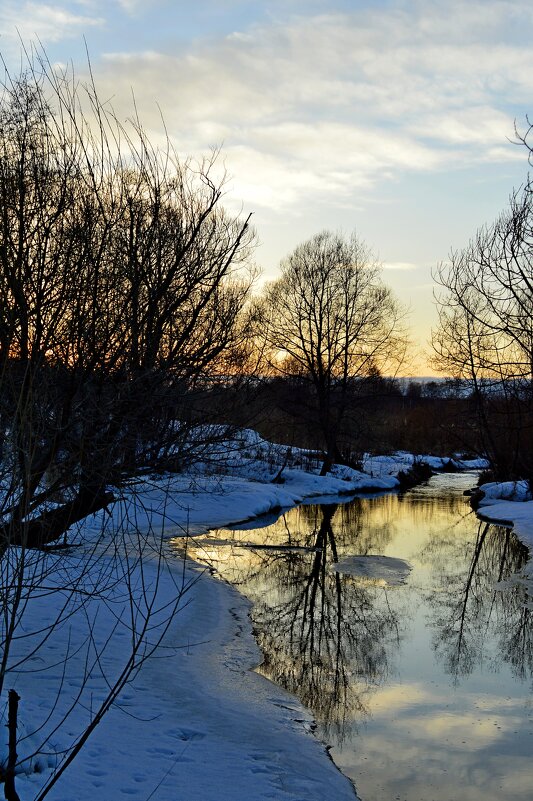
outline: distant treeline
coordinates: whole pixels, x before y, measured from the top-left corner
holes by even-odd
[[[399,450],[450,456],[458,452],[470,455],[482,455],[484,451],[483,437],[478,423],[475,399],[461,382],[430,379],[426,381],[375,377],[354,379],[348,386],[348,400],[339,433],[339,445],[344,461],[356,465],[364,452],[384,453]],[[309,383],[296,377],[277,377],[240,383],[237,392],[231,384],[204,392],[204,410],[210,408],[219,421],[245,427],[254,427],[267,439],[325,451],[326,445],[316,418],[316,406]],[[331,413],[335,413],[336,397],[333,389],[331,399]]]

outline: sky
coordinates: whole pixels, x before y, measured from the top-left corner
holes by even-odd
[[[480,226],[492,222],[507,205],[511,192],[524,184],[528,166],[525,150],[514,142],[515,126],[524,131],[528,112],[533,117],[533,2],[527,0],[233,0],[62,0],[46,3],[2,0],[0,7],[0,52],[12,73],[20,68],[20,45],[38,37],[53,63],[72,63],[79,77],[86,73],[85,41],[100,95],[111,100],[120,117],[131,114],[133,95],[144,125],[155,140],[162,134],[161,114],[179,152],[196,157],[219,146],[229,178],[225,203],[233,210],[251,211],[259,242],[255,257],[266,281],[278,275],[280,261],[300,243],[323,229],[350,233],[355,230],[384,264],[383,279],[409,309],[415,345],[428,352],[431,327],[436,323],[432,269],[466,244]],[[426,355],[421,355],[412,371],[425,375],[432,373]]]

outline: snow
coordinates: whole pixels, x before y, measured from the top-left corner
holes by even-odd
[[[179,559],[170,560],[160,572],[148,538],[137,547],[144,547],[143,560],[136,561],[132,583],[137,589],[139,607],[157,597],[158,607],[166,607],[183,589],[184,595],[157,657],[149,660],[131,683],[127,685],[69,769],[48,795],[55,801],[91,801],[95,798],[157,798],[161,801],[225,801],[267,799],[319,801],[329,797],[342,801],[356,798],[351,784],[335,767],[322,744],[311,735],[312,717],[293,697],[251,670],[261,659],[251,629],[247,603],[232,587],[215,580],[190,562],[185,568]],[[72,578],[85,567],[84,586],[90,586],[94,571],[107,576],[105,602],[90,597],[74,618],[68,616],[28,664],[39,673],[12,673],[10,685],[21,695],[20,725],[29,729],[48,717],[52,704],[58,701],[45,728],[49,732],[81,692],[66,726],[52,734],[50,751],[64,748],[106,695],[106,682],[119,673],[129,641],[128,609],[115,582],[116,562],[96,547],[89,557],[45,555],[47,576],[52,576],[50,560],[65,559],[64,573]],[[166,490],[180,485],[176,480],[164,479],[149,483],[139,495],[129,494],[112,512],[117,523],[124,511],[141,526],[150,518],[158,524],[169,522],[168,537],[190,519],[198,531],[202,514],[211,525],[222,521],[225,515],[247,517],[290,499],[279,486],[247,489],[243,481],[219,480],[216,492],[204,482],[165,503]],[[24,618],[25,629],[41,628],[43,619],[52,619],[65,597],[64,592],[43,594],[28,606]],[[28,764],[17,780],[21,798],[33,798],[49,775],[56,756],[41,758],[38,771]],[[89,626],[100,647],[108,639],[103,658],[94,667],[84,687],[83,677],[87,670],[86,637]],[[32,651],[32,637],[17,648],[19,656]],[[92,519],[85,528],[86,536],[99,530],[98,519]],[[59,659],[69,653],[64,675]],[[20,743],[19,754],[24,757],[28,743]],[[126,543],[130,552],[135,549],[135,539]],[[86,560],[92,560],[92,569],[86,570]]]
[[[343,801],[356,798],[352,785],[335,767],[324,746],[312,735],[313,719],[296,699],[252,670],[261,658],[251,630],[248,602],[233,589],[182,557],[187,534],[194,535],[286,508],[312,498],[387,491],[398,487],[397,473],[418,458],[410,454],[364,458],[365,472],[338,465],[328,476],[320,476],[318,455],[268,442],[247,430],[227,444],[224,472],[210,476],[208,461],[197,466],[193,474],[150,477],[127,488],[111,509],[98,513],[71,533],[71,542],[86,543],[69,551],[32,554],[28,570],[33,582],[25,604],[21,637],[13,643],[7,687],[20,693],[19,724],[19,756],[21,760],[17,784],[21,799],[36,798],[62,756],[103,704],[111,707],[48,796],[53,801],[91,801],[96,797],[167,801],[285,801]],[[138,657],[157,645],[155,653],[121,690],[116,699],[109,695],[136,636],[146,622],[148,626]],[[400,580],[408,565],[381,566],[380,579]],[[355,575],[356,567],[352,564],[339,567]],[[5,710],[2,729],[5,760]],[[6,572],[2,577],[5,587],[11,578]]]
[[[486,483],[479,488],[483,495],[480,505],[484,506],[492,504],[495,500],[518,501],[531,501],[532,497],[528,482],[523,481],[494,482]]]
[[[411,569],[410,563],[402,559],[378,555],[356,555],[342,558],[335,566],[335,571],[352,576],[362,583],[369,583],[381,586],[397,586],[406,583]]]
[[[505,525],[511,525],[517,535],[529,548],[533,548],[533,503],[532,494],[527,481],[519,481],[515,482],[493,482],[481,485],[478,489],[484,494],[479,503],[478,514],[484,519]],[[530,560],[529,565],[533,573],[533,567]]]
[[[495,523],[500,523],[504,525],[512,525],[515,532],[521,541],[531,549],[533,546],[533,501],[503,501],[499,502],[495,500],[491,503],[480,506],[479,512],[480,516]]]
[[[486,469],[489,464],[487,460],[482,458],[466,459],[458,455],[453,458],[441,457],[425,454],[412,454],[408,452],[399,451],[391,455],[365,455],[363,462],[363,470],[373,476],[396,476],[401,471],[405,472],[411,469],[415,463],[425,464],[434,470],[444,470],[451,467],[456,470],[463,470]]]

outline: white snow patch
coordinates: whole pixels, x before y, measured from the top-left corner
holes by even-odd
[[[355,577],[363,583],[369,583],[381,586],[398,586],[406,583],[412,567],[406,560],[380,555],[354,555],[345,557],[333,566],[337,572]]]
[[[470,459],[465,459],[458,455],[452,458],[435,456],[427,454],[413,454],[402,450],[390,455],[372,455],[366,454],[363,460],[363,470],[373,476],[396,476],[401,471],[406,472],[410,470],[415,463],[425,464],[434,470],[443,470],[450,466],[456,470],[467,470],[484,469],[489,466],[488,461],[482,458]]]
[[[519,501],[528,501],[532,500],[532,495],[527,481],[523,480],[521,481],[493,482],[483,484],[478,488],[484,496],[480,502],[480,506],[488,505],[492,503],[496,500]]]

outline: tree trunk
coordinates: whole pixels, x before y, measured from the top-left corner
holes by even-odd
[[[4,790],[4,794],[6,801],[20,801],[20,800],[15,788],[15,768],[17,761],[17,730],[18,704],[20,697],[15,690],[10,690],[8,694],[8,721],[7,725],[8,731],[8,758],[5,776]]]

